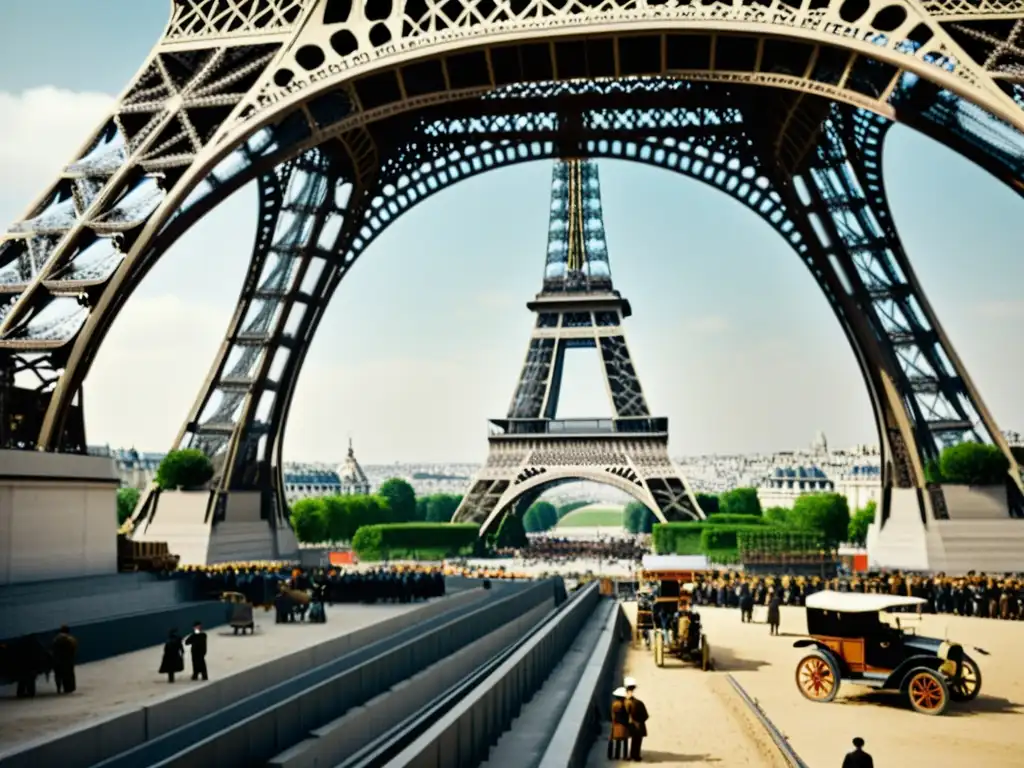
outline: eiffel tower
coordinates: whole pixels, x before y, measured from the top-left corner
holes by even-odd
[[[613,286],[603,221],[598,170],[594,161],[571,159],[556,161],[552,175],[548,246],[542,291],[526,306],[537,315],[520,379],[505,419],[492,419],[487,463],[474,479],[452,521],[480,523],[482,535],[495,530],[506,512],[521,513],[544,492],[558,485],[581,480],[594,481],[621,489],[648,507],[661,522],[704,518],[684,477],[668,456],[668,418],[651,416],[627,346],[621,322],[632,314],[630,305]],[[566,350],[574,348],[597,348],[601,354],[606,388],[614,416],[610,419],[556,419]]]

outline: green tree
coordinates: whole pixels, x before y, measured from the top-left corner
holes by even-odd
[[[528,542],[523,524],[523,522],[518,515],[510,512],[503,517],[498,529],[496,539],[496,546],[500,549],[512,548],[517,549],[525,547]]]
[[[199,489],[212,479],[215,472],[211,461],[202,451],[195,449],[182,449],[172,451],[166,455],[158,467],[155,479],[160,488],[164,490],[184,489],[188,490]]]
[[[415,516],[417,521],[422,522],[427,521],[428,505],[428,497],[418,497],[416,500],[416,507]]]
[[[768,525],[781,528],[787,528],[790,524],[790,516],[791,510],[783,507],[776,506],[764,510],[763,516]]]
[[[443,523],[450,522],[454,514],[462,500],[462,496],[456,495],[439,493],[427,497],[427,511],[426,522]]]
[[[851,543],[861,546],[865,545],[869,526],[874,521],[877,506],[875,501],[869,501],[864,508],[857,510],[850,520],[848,527],[848,538]]]
[[[712,494],[698,493],[696,496],[696,501],[706,516],[709,516],[720,512],[720,505],[719,496]]]
[[[307,498],[296,501],[292,506],[290,518],[296,537],[300,542],[309,543],[316,543],[325,541],[331,538],[325,515],[325,507],[324,500],[320,498]]]
[[[1009,466],[1008,460],[997,446],[974,443],[963,443],[946,447],[939,456],[939,467],[943,482],[968,485],[996,485],[1005,482]]]
[[[351,541],[357,529],[356,522],[353,518],[348,496],[333,495],[316,499],[320,506],[320,513],[323,523],[325,540],[329,540],[333,542],[342,542]]]
[[[635,501],[631,501],[626,505],[623,516],[623,525],[625,529],[631,533],[651,533],[654,524],[655,517],[651,511],[643,504]]]
[[[406,481],[400,478],[392,478],[385,481],[378,491],[377,495],[387,500],[391,513],[391,522],[397,523],[414,521],[416,517],[416,496],[413,487]]]
[[[140,491],[132,487],[123,487],[118,489],[116,500],[118,526],[120,527],[130,517],[136,506],[140,497]]]
[[[546,531],[558,524],[558,510],[551,502],[539,501],[530,506],[527,512],[533,512],[537,527],[534,531],[530,531],[530,527],[526,527],[526,531],[535,532]],[[526,520],[524,516],[524,526],[526,526]]]
[[[799,496],[795,501],[794,507],[789,516],[792,526],[795,530],[820,533],[828,545],[834,545],[843,541],[849,535],[850,516],[846,496],[834,493],[818,493]]]
[[[536,505],[531,505],[523,516],[523,524],[524,528],[527,533],[536,533],[543,530]]]
[[[756,488],[745,487],[733,489],[722,494],[718,497],[720,513],[733,514],[753,515],[760,516],[762,511]]]

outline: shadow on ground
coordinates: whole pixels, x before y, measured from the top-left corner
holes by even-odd
[[[766,661],[755,659],[746,659],[736,656],[734,652],[725,648],[716,648],[712,642],[711,648],[714,670],[718,672],[735,672],[756,671],[771,664]]]
[[[645,751],[642,754],[643,762],[650,763],[716,763],[721,762],[720,759],[706,754],[701,755],[695,754],[683,754],[670,752],[656,751]]]
[[[981,695],[971,702],[951,702],[943,716],[950,717],[967,717],[985,714],[1024,714],[1024,706],[1004,698]],[[852,695],[842,699],[842,703],[852,705],[879,705],[895,709],[912,710],[906,696],[897,692],[870,691],[860,694]]]

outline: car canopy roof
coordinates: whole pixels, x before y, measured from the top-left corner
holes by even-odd
[[[926,603],[925,599],[916,597],[880,594],[870,594],[830,591],[826,590],[814,593],[806,598],[805,607],[810,609],[829,610],[845,613],[868,612],[874,612],[896,607],[917,606]]]

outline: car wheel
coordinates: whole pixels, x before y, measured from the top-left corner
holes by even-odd
[[[950,699],[950,691],[943,677],[930,669],[918,668],[911,671],[907,676],[905,686],[910,703],[914,710],[920,713],[930,715],[939,715],[945,712]]]
[[[966,702],[975,699],[980,692],[982,681],[981,672],[976,662],[966,654],[963,659],[960,680],[948,685],[951,699],[955,702]]]
[[[796,668],[796,683],[803,696],[812,701],[823,703],[831,702],[837,695],[840,683],[838,671],[833,661],[822,652],[816,652],[802,658]]]

